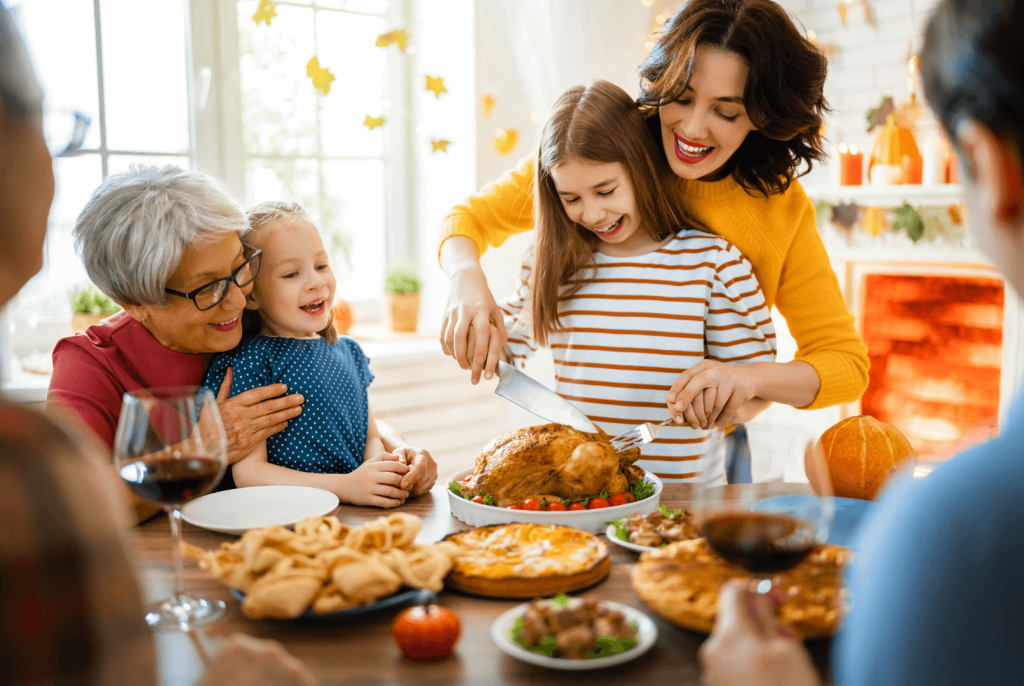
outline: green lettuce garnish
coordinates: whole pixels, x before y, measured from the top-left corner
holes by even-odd
[[[484,494],[483,497],[483,504],[491,506],[495,505],[494,504],[492,497],[490,495]]]
[[[449,485],[449,490],[453,493],[461,497],[463,496],[461,489],[461,483],[458,481],[452,481]]]
[[[627,519],[620,519],[607,522],[605,523],[614,527],[616,537],[624,541],[629,542],[629,532],[627,528]]]
[[[670,517],[677,514],[682,514],[682,510],[676,508],[671,514],[665,505],[660,505],[658,509],[666,518]]]

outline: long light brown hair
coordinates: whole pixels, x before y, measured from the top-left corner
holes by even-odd
[[[315,224],[302,207],[296,203],[281,201],[271,201],[259,204],[247,210],[246,214],[249,221],[249,228],[244,237],[244,242],[258,248],[265,242],[264,232],[269,229],[271,224],[283,220],[305,222],[315,228]],[[243,331],[242,342],[259,333],[264,323],[259,310],[244,309],[242,321]],[[333,311],[331,311],[325,328],[317,333],[325,339],[328,344],[335,344],[339,339],[333,323]]]
[[[545,345],[550,335],[562,329],[558,313],[559,301],[568,298],[585,284],[594,266],[592,254],[600,240],[590,231],[578,226],[568,217],[551,174],[552,168],[572,159],[598,164],[621,163],[633,188],[640,228],[660,242],[683,228],[700,226],[688,213],[671,202],[665,185],[672,174],[659,143],[651,137],[640,110],[627,93],[609,81],[597,80],[588,85],[572,87],[556,101],[542,131],[538,154],[535,205],[537,235],[534,250],[534,265],[530,279],[531,295],[530,306],[531,336],[538,344]]]

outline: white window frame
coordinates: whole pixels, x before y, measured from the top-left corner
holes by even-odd
[[[245,199],[245,165],[247,158],[242,132],[242,101],[239,62],[238,11],[237,0],[189,0],[190,44],[188,51],[190,75],[190,110],[192,117],[192,134],[196,168],[222,179],[236,198]],[[387,96],[392,102],[384,135],[386,264],[414,262],[416,253],[416,232],[411,229],[410,136],[406,105],[409,89],[409,70],[401,52],[387,49],[388,86]],[[383,313],[382,298],[351,302],[356,320],[363,322],[379,321]],[[384,18],[387,30],[404,25],[409,0],[391,0]],[[277,4],[310,7],[281,0]],[[331,155],[320,159],[337,159]]]

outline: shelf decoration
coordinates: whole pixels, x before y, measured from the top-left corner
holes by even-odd
[[[892,226],[892,231],[904,231],[911,240],[916,243],[924,237],[924,222],[920,214],[909,204],[906,203],[892,211],[897,216]]]
[[[447,153],[447,146],[453,142],[443,139],[431,139],[432,152],[437,152],[439,151],[443,153]]]
[[[866,116],[868,124],[866,131],[870,133],[878,126],[884,126],[889,115],[895,113],[895,108],[892,96],[884,96],[879,105],[869,110]]]
[[[442,93],[448,92],[446,86],[445,88],[443,77],[434,77],[427,75],[425,76],[426,82],[425,90],[433,92],[438,100]]]
[[[330,93],[331,83],[337,78],[331,73],[328,68],[321,67],[317,56],[313,56],[307,64],[307,75],[312,79],[314,87],[321,93],[326,96]]]
[[[865,232],[872,236],[877,237],[883,230],[888,229],[888,224],[885,209],[877,207],[864,208],[861,224]]]
[[[371,131],[382,126],[385,121],[385,117],[381,116],[382,117],[373,118],[366,114],[363,124]]]
[[[947,211],[950,218],[954,225],[959,226],[964,225],[965,215],[965,208],[963,203],[950,205]]]
[[[406,28],[402,28],[378,35],[375,42],[375,47],[386,47],[393,44],[397,46],[402,53],[406,52],[408,46],[409,32]]]
[[[277,16],[276,9],[276,4],[270,0],[260,0],[258,7],[252,18],[257,27],[262,21],[266,26],[270,26],[273,17]]]
[[[886,123],[876,139],[870,158],[868,170],[869,179],[872,184],[885,185],[900,183],[903,175],[903,157],[921,158],[911,130],[898,127],[894,116],[891,114],[886,116]]]
[[[481,103],[483,115],[484,119],[490,118],[496,105],[496,99],[493,95],[488,93],[482,96]]]
[[[863,7],[865,21],[874,28],[877,28],[877,22],[873,7],[868,0],[843,0],[837,4],[837,10],[843,26],[848,27],[849,5],[858,4]]]
[[[862,185],[863,171],[863,153],[857,151],[856,146],[847,147],[846,143],[840,143],[839,148],[840,185],[845,186]]]
[[[853,202],[848,204],[842,204],[831,206],[831,213],[830,220],[833,224],[847,232],[852,230],[858,219],[860,212],[860,207]]]
[[[496,132],[494,138],[494,144],[496,149],[500,154],[505,155],[509,154],[515,147],[518,141],[518,130],[513,128],[501,129]]]

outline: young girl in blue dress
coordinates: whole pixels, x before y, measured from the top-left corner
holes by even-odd
[[[285,383],[291,393],[301,393],[305,399],[302,414],[290,421],[286,429],[270,438],[233,466],[234,481],[238,487],[278,484],[311,486],[334,492],[342,502],[391,508],[403,503],[410,493],[417,495],[431,488],[437,468],[427,451],[384,440],[369,406],[367,390],[373,378],[368,359],[357,342],[334,332],[331,310],[337,284],[318,231],[300,205],[276,202],[261,204],[249,212],[250,226],[245,242],[262,251],[261,265],[247,300],[242,343],[235,350],[218,356],[207,373],[204,385],[216,391],[231,368],[231,396],[273,383]]]

